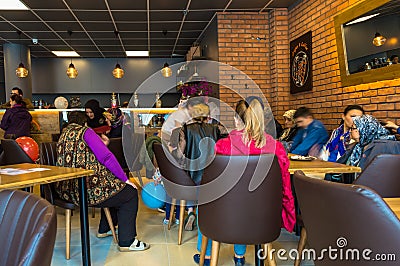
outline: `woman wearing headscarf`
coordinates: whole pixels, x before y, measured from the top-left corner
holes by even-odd
[[[347,165],[358,166],[363,153],[364,148],[374,140],[379,139],[392,140],[396,140],[394,135],[390,135],[390,132],[380,124],[378,120],[372,116],[368,115],[361,116],[352,118],[354,122],[350,129],[351,133],[351,138],[356,142],[347,161]]]
[[[111,129],[108,135],[109,138],[117,138],[122,137],[122,129],[124,122],[124,116],[122,112],[119,108],[109,108],[107,111],[108,114],[107,115],[108,120],[111,122]]]
[[[285,128],[282,133],[280,137],[279,136],[279,141],[283,141],[288,142],[292,141],[298,130],[293,117],[296,110],[287,110],[283,115],[285,122]]]
[[[86,115],[88,118],[87,122],[87,126],[93,129],[96,133],[100,134],[104,134],[108,133],[111,129],[109,121],[106,118],[103,113],[105,113],[105,109],[101,108],[99,103],[96,99],[92,99],[88,101],[87,101],[85,105],[85,111]]]

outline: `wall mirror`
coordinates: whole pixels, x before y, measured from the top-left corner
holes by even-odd
[[[400,0],[362,0],[346,9],[334,17],[336,39],[339,61],[339,63],[342,86],[347,86],[392,79],[400,78],[400,65],[398,62],[398,56],[400,56]]]

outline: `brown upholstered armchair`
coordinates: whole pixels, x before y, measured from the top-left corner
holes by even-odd
[[[199,193],[198,221],[200,230],[203,234],[201,258],[201,264],[204,259],[207,238],[212,239],[211,265],[218,265],[219,242],[235,244],[248,244],[259,245],[264,244],[264,251],[271,250],[272,242],[278,238],[281,232],[282,216],[282,180],[280,168],[276,157],[272,153],[256,156],[230,156],[216,155],[213,161],[204,171],[201,185],[213,183],[209,188],[200,188]],[[267,255],[269,265],[276,265],[273,256]],[[215,195],[210,195],[210,191],[216,189]]]
[[[360,265],[367,266],[378,265],[376,260],[365,260],[361,255],[364,249],[369,249],[373,251],[367,255],[374,259],[376,254],[397,254],[400,246],[400,221],[393,212],[375,191],[363,186],[336,183],[307,177],[300,171],[296,171],[294,175],[294,183],[305,227],[307,228],[307,236],[309,245],[320,255],[322,250],[331,247],[338,250],[343,249],[343,254],[348,254],[348,249],[357,249],[360,253],[360,259],[329,259],[327,252],[322,260],[314,260],[316,265],[330,265],[353,266]],[[381,265],[398,265],[397,261],[386,261]]]
[[[14,265],[35,266],[40,265],[45,266],[51,264],[56,235],[57,225],[56,213],[54,207],[44,199],[40,198],[35,195],[21,191],[4,190],[0,192],[0,233],[1,237],[0,246],[0,265]]]

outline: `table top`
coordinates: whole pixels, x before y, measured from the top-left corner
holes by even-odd
[[[358,167],[352,166],[331,162],[325,161],[317,159],[310,161],[302,161],[294,160],[290,159],[290,164],[289,169],[290,174],[294,174],[295,171],[300,170],[306,174],[311,173],[319,173],[323,174],[330,173],[360,173],[362,168]],[[291,155],[289,154],[289,159]]]
[[[383,198],[383,199],[389,206],[399,219],[400,219],[400,198]]]
[[[18,164],[2,166],[0,167],[0,171],[9,168],[24,170],[30,169],[28,173],[19,174],[11,175],[0,173],[0,189],[12,189],[28,187],[30,186],[43,184],[72,179],[80,177],[93,175],[95,171],[85,169],[61,167],[45,165],[24,163],[25,164]],[[36,170],[40,170],[43,168],[49,169],[51,170],[35,171]]]

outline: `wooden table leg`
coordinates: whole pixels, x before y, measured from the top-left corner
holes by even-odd
[[[82,177],[80,178],[79,179],[79,188],[80,194],[79,192],[80,210],[80,219],[81,235],[82,261],[82,265],[87,266],[91,266],[90,249],[89,229],[88,216],[88,209],[87,194],[86,177]]]

